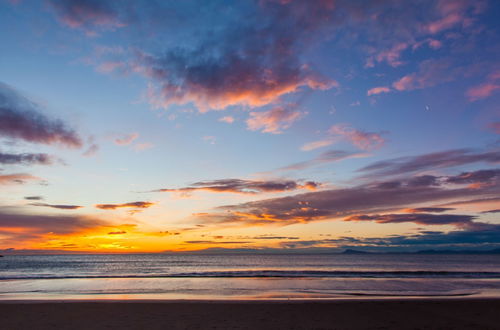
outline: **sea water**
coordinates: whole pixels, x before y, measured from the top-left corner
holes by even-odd
[[[328,299],[366,297],[384,298],[399,297],[451,297],[474,296],[500,297],[500,255],[496,254],[288,254],[226,254],[220,255],[118,254],[112,255],[10,255],[0,258],[0,300],[45,299]]]

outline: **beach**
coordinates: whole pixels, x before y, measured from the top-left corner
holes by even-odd
[[[0,305],[1,328],[10,330],[21,329],[156,329],[498,329],[500,325],[500,299],[474,299],[455,298],[451,299],[338,300],[316,301],[297,300],[293,301],[128,301],[107,300],[101,301],[3,301]]]

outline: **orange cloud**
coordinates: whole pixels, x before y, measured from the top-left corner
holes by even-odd
[[[375,95],[383,93],[387,93],[391,91],[392,90],[388,87],[382,86],[384,87],[376,87],[371,89],[367,91],[367,94],[368,96]]]
[[[290,106],[290,109],[282,106],[278,106],[268,111],[258,112],[250,112],[250,117],[246,121],[248,129],[253,131],[260,130],[264,133],[280,134],[284,130],[290,127],[294,122],[298,120],[306,114],[299,111],[294,111],[294,106]]]

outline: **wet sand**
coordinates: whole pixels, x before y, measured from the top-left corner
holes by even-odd
[[[361,300],[339,301],[112,301],[0,302],[0,328],[12,330],[17,329],[69,329],[73,330],[82,329],[500,329],[500,299],[459,299],[419,300]]]

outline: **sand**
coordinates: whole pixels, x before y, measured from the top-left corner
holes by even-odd
[[[10,330],[21,329],[69,329],[73,330],[82,329],[500,329],[500,299],[445,299],[441,300],[380,300],[324,301],[183,301],[118,301],[38,302],[0,302],[0,329]]]

